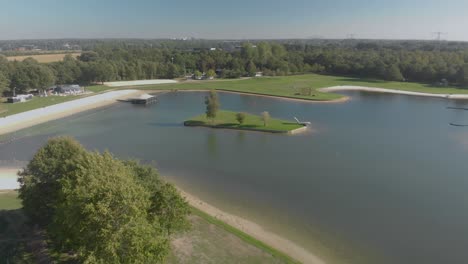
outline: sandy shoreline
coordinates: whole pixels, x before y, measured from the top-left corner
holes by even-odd
[[[320,264],[324,264],[325,261],[293,242],[263,228],[259,225],[251,221],[225,212],[178,188],[181,193],[186,199],[190,205],[226,223],[263,242],[303,263]]]
[[[255,238],[303,263],[319,264],[323,264],[326,262],[295,243],[284,238],[263,228],[259,225],[251,221],[225,212],[213,206],[182,190],[178,187],[181,194],[187,201],[190,205],[244,232]],[[0,191],[19,189],[19,184],[17,181],[17,176],[18,168],[0,168]]]
[[[406,95],[420,96],[431,97],[451,99],[468,99],[468,94],[438,94],[430,93],[416,92],[401,90],[381,88],[372,87],[354,86],[333,86],[335,87],[320,88],[319,91],[324,92],[348,91],[362,91],[382,93],[386,93]]]
[[[101,107],[115,103],[117,99],[123,99],[142,92],[138,90],[120,90],[118,91],[113,91],[91,96],[49,106],[28,111],[5,117],[0,119],[0,135],[9,133],[36,125],[43,123],[75,114],[84,111]]]

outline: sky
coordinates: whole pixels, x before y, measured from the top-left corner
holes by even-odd
[[[319,0],[192,0],[188,1],[180,0],[42,0],[0,0],[0,39],[96,38],[171,38],[190,37],[212,39],[260,39],[321,37],[326,38],[347,38],[351,33],[356,38],[387,39],[432,39],[436,37],[432,32],[444,32],[442,39],[468,41],[468,0]]]

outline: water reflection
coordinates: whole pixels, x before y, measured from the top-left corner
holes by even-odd
[[[218,151],[217,133],[211,129],[209,130],[211,130],[208,134],[207,132],[206,139],[207,151],[210,156],[215,157]]]

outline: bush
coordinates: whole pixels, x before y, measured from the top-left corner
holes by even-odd
[[[236,119],[239,123],[241,126],[244,122],[246,117],[246,114],[241,112],[240,112],[236,114]]]

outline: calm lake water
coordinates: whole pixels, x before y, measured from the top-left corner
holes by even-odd
[[[18,139],[0,145],[0,165],[16,164],[30,159],[33,153],[50,137],[60,135],[72,135],[89,149],[108,150],[123,158],[136,158],[155,165],[161,173],[188,191],[229,212],[251,219],[315,252],[330,252],[360,264],[360,257],[370,255],[388,263],[466,263],[468,256],[468,147],[468,128],[450,126],[449,123],[468,124],[468,111],[446,109],[447,106],[468,107],[468,102],[394,95],[362,93],[348,93],[353,100],[342,104],[314,104],[232,94],[220,94],[222,109],[258,114],[263,111],[269,111],[272,117],[292,120],[293,116],[313,123],[314,131],[294,136],[182,127],[183,120],[204,112],[203,98],[206,93],[170,93],[161,95],[159,103],[146,107],[142,107],[120,103],[107,108],[81,114],[14,133]]]

